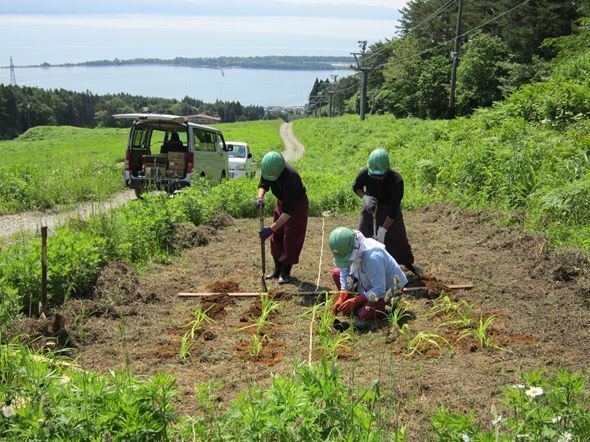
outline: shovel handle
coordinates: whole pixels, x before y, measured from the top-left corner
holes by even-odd
[[[266,284],[265,274],[266,272],[266,267],[265,244],[265,240],[261,239],[261,259],[262,265],[261,286],[261,290],[266,293],[268,290]],[[260,230],[264,229],[264,207],[260,207],[259,212]]]

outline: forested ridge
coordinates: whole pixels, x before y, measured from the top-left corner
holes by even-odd
[[[559,38],[572,35],[583,35],[586,29],[583,19],[590,11],[589,3],[570,0],[502,0],[496,1],[464,0],[459,42],[456,96],[456,115],[470,115],[477,108],[491,106],[494,102],[504,99],[523,85],[540,81],[547,77],[563,43]],[[452,59],[457,28],[459,0],[412,0],[400,11],[402,15],[399,28],[399,35],[370,45],[359,57],[359,65],[370,69],[368,77],[366,103],[368,113],[436,119],[446,117],[448,113]],[[310,93],[310,110],[327,113],[328,92],[333,92],[333,110],[335,114],[359,112],[361,75],[357,74],[334,81],[316,80]],[[584,44],[588,46],[588,38],[584,38]]]
[[[0,84],[0,139],[14,138],[31,127],[42,125],[66,125],[91,128],[98,127],[119,127],[126,124],[113,118],[112,114],[145,111],[155,113],[166,113],[180,115],[187,115],[205,113],[220,116],[224,122],[259,120],[265,118],[265,110],[262,106],[244,105],[237,101],[219,101],[208,103],[187,96],[181,100],[153,97],[136,96],[122,93],[116,94],[97,95],[90,92],[75,92],[63,89],[46,90],[41,88]]]

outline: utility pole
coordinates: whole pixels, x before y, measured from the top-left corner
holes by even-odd
[[[365,116],[365,110],[366,94],[368,75],[373,68],[366,66],[365,55],[366,50],[367,42],[366,40],[359,40],[358,42],[362,52],[353,52],[352,54],[355,58],[357,65],[354,69],[361,72],[362,76],[361,83],[361,94],[359,106],[359,110],[360,120],[364,122]]]
[[[17,85],[16,80],[14,66],[13,59],[14,58],[10,57],[10,85],[16,86]]]
[[[456,34],[453,51],[451,52],[452,64],[449,104],[447,114],[447,119],[453,119],[456,113],[455,104],[456,75],[457,68],[459,60],[459,56],[460,42],[462,19],[463,9],[463,0],[459,0],[457,19]]]
[[[331,75],[333,82],[328,88],[326,91],[328,93],[329,105],[328,115],[329,117],[333,117],[333,97],[336,92],[335,85],[338,75]]]

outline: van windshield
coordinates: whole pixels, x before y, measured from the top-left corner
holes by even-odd
[[[245,158],[246,156],[246,150],[245,146],[228,144],[227,146],[228,152],[228,156],[234,158]]]

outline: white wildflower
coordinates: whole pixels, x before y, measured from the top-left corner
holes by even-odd
[[[15,409],[19,409],[24,407],[28,401],[28,399],[24,397],[18,396],[16,396],[12,398],[11,403],[15,408]]]
[[[470,436],[466,434],[462,434],[462,440],[465,442],[470,442],[471,440]]]
[[[492,422],[492,425],[495,426],[502,420],[502,415],[498,415]]]
[[[557,442],[567,442],[572,441],[573,436],[572,435],[572,434],[568,432],[564,432],[559,438]]]
[[[526,390],[525,394],[530,397],[534,398],[534,397],[542,395],[544,392],[542,388],[540,387],[532,387],[527,390]]]
[[[546,124],[551,122],[551,120],[547,118],[545,118],[541,120],[542,125],[543,124]]]
[[[5,418],[9,418],[15,415],[16,413],[15,408],[11,405],[7,405],[2,408],[2,414],[3,414]]]
[[[553,423],[560,423],[562,420],[562,416],[558,416],[554,418],[550,421]]]
[[[518,385],[513,385],[512,388],[519,389],[524,389],[525,387],[525,385],[521,384],[516,384]]]
[[[60,379],[60,383],[64,385],[66,385],[70,383],[70,377],[66,376],[68,375],[63,375]]]

